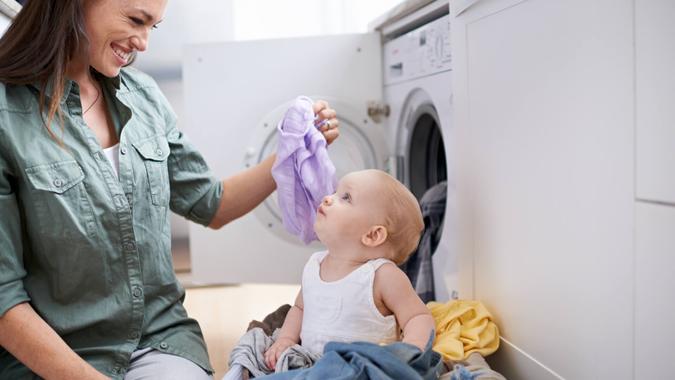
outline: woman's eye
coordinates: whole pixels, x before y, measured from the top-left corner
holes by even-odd
[[[141,19],[134,17],[130,17],[131,21],[137,25],[144,25],[143,19],[142,21]]]

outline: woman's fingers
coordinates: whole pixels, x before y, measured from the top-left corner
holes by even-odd
[[[313,105],[313,110],[315,114],[317,114],[321,111],[326,108],[328,108],[328,104],[326,101],[322,100],[317,100]]]
[[[339,134],[339,129],[331,129],[324,132],[323,133],[323,134],[329,146],[334,140],[338,138]]]
[[[335,119],[337,115],[335,110],[330,108],[325,108],[315,114],[318,116],[318,120],[326,120]]]
[[[319,130],[321,131],[329,145],[339,136],[339,122],[336,111],[330,107],[326,101],[319,100],[314,103],[313,108],[316,118],[315,125],[320,125]]]

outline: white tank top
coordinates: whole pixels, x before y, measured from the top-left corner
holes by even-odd
[[[390,261],[386,259],[378,259],[370,261],[359,267],[343,278],[332,282],[325,282],[320,277],[320,263],[326,257],[327,251],[313,253],[304,268],[302,279],[302,292],[304,308],[301,332],[301,345],[314,353],[323,353],[324,345],[331,341],[346,342],[363,341],[387,344],[398,340],[399,330],[394,315],[384,317],[377,308],[373,298],[373,287],[375,272],[381,265]]]

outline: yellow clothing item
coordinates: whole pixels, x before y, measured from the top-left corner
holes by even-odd
[[[485,356],[491,354],[499,348],[499,331],[490,314],[481,302],[466,300],[454,300],[445,304],[433,302],[427,304],[435,321],[436,335],[433,350],[441,354],[445,360],[465,360],[473,351]]]

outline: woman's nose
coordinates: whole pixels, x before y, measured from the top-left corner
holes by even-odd
[[[146,50],[147,48],[148,42],[148,38],[147,34],[145,35],[140,35],[134,36],[131,38],[131,42],[135,49],[136,50],[141,52]]]

